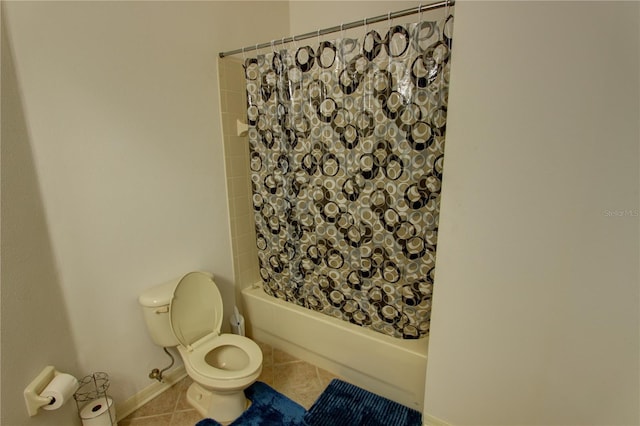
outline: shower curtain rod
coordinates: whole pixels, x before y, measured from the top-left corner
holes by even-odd
[[[416,7],[390,13],[347,23],[332,27],[318,30],[300,35],[279,39],[264,43],[239,49],[219,53],[219,57],[222,58],[240,53],[244,53],[260,49],[302,40],[358,27],[379,22],[439,8],[447,6],[453,6],[456,0],[445,0],[434,3],[422,5]]]

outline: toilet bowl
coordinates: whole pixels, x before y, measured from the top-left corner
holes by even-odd
[[[222,298],[211,274],[203,272],[191,272],[178,280],[174,280],[151,288],[140,295],[139,302],[142,306],[147,327],[155,343],[164,347],[175,346],[180,354],[188,375],[194,380],[187,392],[187,400],[202,416],[213,418],[220,422],[231,422],[241,415],[248,405],[243,391],[258,379],[262,369],[262,352],[257,344],[244,336],[220,333],[223,314]]]

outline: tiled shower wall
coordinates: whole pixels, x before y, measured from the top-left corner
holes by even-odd
[[[225,164],[229,202],[229,206],[235,282],[237,292],[260,280],[259,273],[251,195],[249,160],[249,147],[247,135],[239,136],[236,124],[238,120],[246,124],[246,93],[244,72],[241,61],[231,58],[218,59],[221,105],[224,141]],[[239,292],[235,298],[240,301]]]

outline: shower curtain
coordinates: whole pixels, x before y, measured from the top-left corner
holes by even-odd
[[[449,15],[445,20],[391,26],[386,32],[369,31],[360,39],[342,37],[331,41],[319,39],[307,45],[295,45],[245,59],[252,189],[260,270],[265,292],[272,296],[394,337],[413,339],[425,336],[429,330],[443,163],[453,17]]]

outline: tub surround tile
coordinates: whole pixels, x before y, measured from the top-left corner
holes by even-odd
[[[229,155],[225,157],[227,172],[227,176],[232,177],[242,177],[246,179],[248,176],[248,168],[245,161],[244,157],[237,155]]]
[[[243,288],[251,284],[259,279],[259,271],[252,268],[246,269],[241,269],[238,276],[238,281]]]
[[[228,179],[229,189],[234,198],[250,199],[250,195],[251,189],[249,184],[246,178],[242,177],[230,177]]]
[[[229,62],[226,70],[227,72],[227,87],[230,91],[234,92],[240,96],[246,96],[246,82],[243,68],[241,63],[237,63]]]
[[[229,110],[228,106],[227,105],[227,97],[229,92],[230,91],[222,89],[224,90],[220,90],[220,102],[221,112],[228,112]]]
[[[226,101],[226,110],[237,115],[241,117],[246,115],[247,110],[247,106],[246,101],[242,95],[237,92],[228,91],[225,101]]]
[[[252,240],[246,246],[247,249],[253,248],[255,245],[255,230],[253,224],[253,215],[249,212],[242,211],[243,206],[239,205],[238,208],[238,215],[236,219],[236,223],[238,227],[236,231],[238,239],[244,236],[249,236]],[[257,249],[256,254],[257,256]]]
[[[255,235],[251,232],[251,228],[249,228],[246,234],[240,235],[236,240],[238,243],[238,247],[240,252],[246,252],[250,251],[252,245],[255,245]]]
[[[247,122],[246,80],[242,62],[231,57],[217,60],[219,71],[221,115],[225,164],[225,173],[227,180],[227,189],[229,201],[229,217],[242,217],[241,221],[235,220],[231,228],[234,265],[234,279],[235,285],[241,288],[259,279],[259,270],[254,228],[252,195],[250,173],[249,146],[248,135],[238,136],[236,123],[239,119],[243,124]]]
[[[250,221],[250,226],[251,232],[255,233],[255,228],[253,220],[253,206],[250,198],[236,196],[232,196],[232,204],[234,215],[243,216],[248,216]],[[238,231],[244,231],[243,229]],[[240,235],[243,232],[239,232]],[[247,220],[247,218],[244,219]],[[255,246],[255,240],[254,243]]]
[[[229,156],[233,156],[235,155],[243,157],[247,163],[247,167],[249,167],[249,144],[246,136],[239,136],[235,135],[230,135],[225,143],[225,155]]]
[[[226,61],[225,62],[220,58],[216,61],[217,67],[217,71],[219,79],[221,83],[225,82],[227,80]]]

